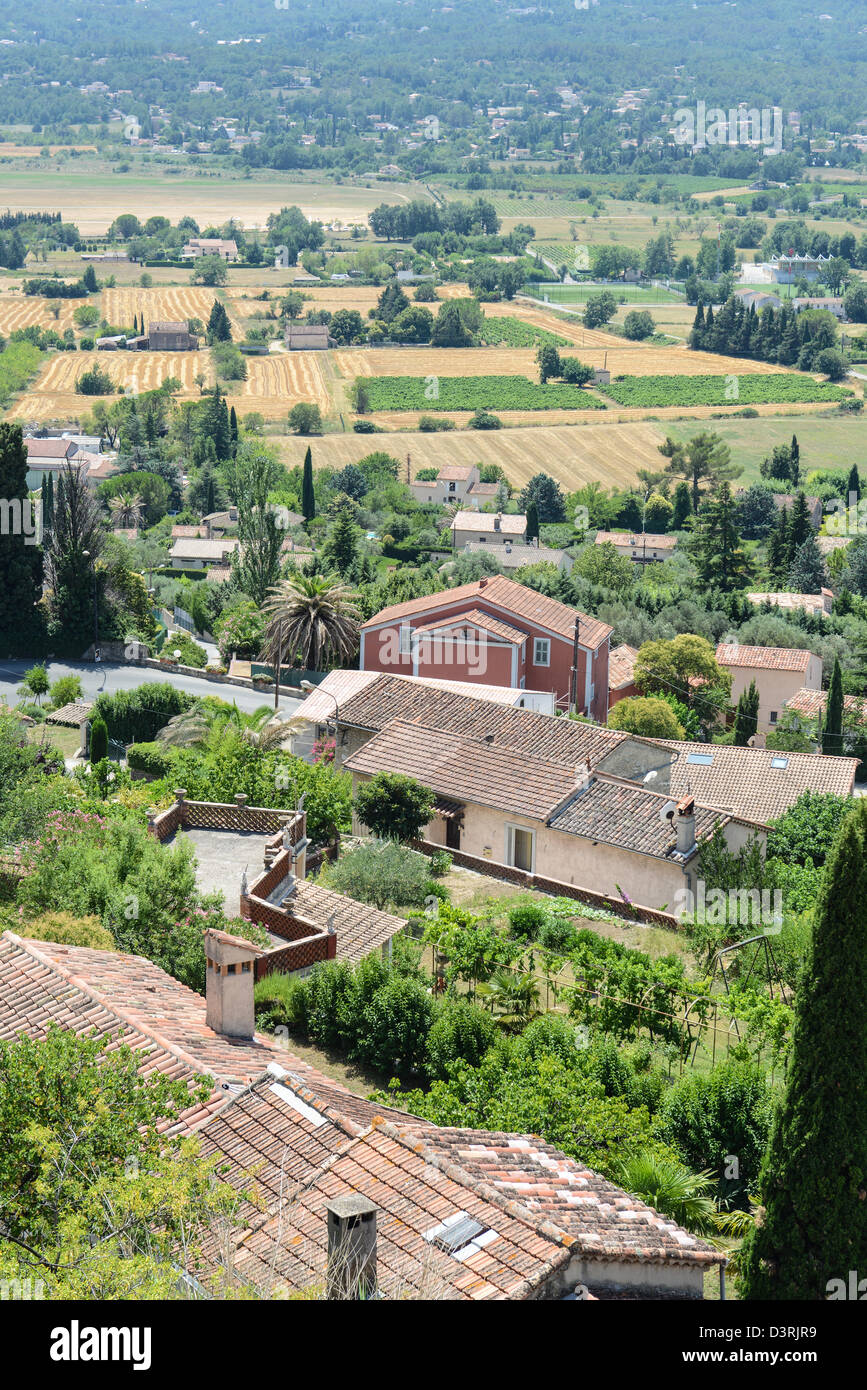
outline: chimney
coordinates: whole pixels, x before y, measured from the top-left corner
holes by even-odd
[[[353,1193],[333,1200],[327,1204],[327,1232],[328,1236],[326,1296],[328,1300],[355,1301],[368,1298],[376,1292],[377,1258],[377,1206],[359,1193]]]
[[[498,532],[501,530],[502,513],[498,512],[494,519],[494,530]]]
[[[254,964],[259,952],[250,942],[224,932],[209,929],[204,932],[204,947],[206,958],[206,1024],[216,1032],[229,1037],[252,1039],[255,1029],[254,994],[255,973]]]
[[[676,825],[676,846],[677,852],[683,855],[689,855],[695,847],[695,805],[693,796],[686,796],[678,803]]]

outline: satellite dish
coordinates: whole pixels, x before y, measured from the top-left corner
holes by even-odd
[[[660,822],[672,822],[677,809],[676,803],[673,800],[669,800],[660,808],[659,815]]]
[[[647,784],[656,780],[658,775],[657,770],[650,770],[642,777],[643,784]]]

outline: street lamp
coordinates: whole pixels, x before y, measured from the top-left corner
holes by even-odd
[[[337,765],[337,758],[339,742],[339,705],[336,696],[330,691],[325,691],[308,680],[302,680],[300,683],[300,688],[309,694],[315,692],[321,693],[326,695],[333,701],[335,709],[335,768]]]
[[[94,560],[92,568],[93,590],[94,632],[94,662],[99,662],[98,637],[98,610],[96,569]],[[91,560],[91,551],[85,550],[81,553],[85,559]]]

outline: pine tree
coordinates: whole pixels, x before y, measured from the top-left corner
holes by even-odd
[[[310,522],[314,518],[316,513],[311,449],[308,445],[305,453],[302,478],[301,510],[306,522]]]
[[[528,543],[539,539],[539,525],[538,510],[535,501],[529,501],[527,506],[526,517],[526,539]]]
[[[687,526],[692,515],[692,504],[689,486],[686,481],[680,481],[675,490],[671,528],[674,532],[681,530]]]
[[[867,803],[861,800],[844,821],[826,867],[813,915],[812,943],[795,995],[795,1016],[786,1092],[776,1119],[760,1176],[763,1219],[747,1236],[740,1257],[739,1294],[743,1300],[825,1300],[846,1284],[851,1269],[861,1278],[867,1267]]]
[[[827,579],[826,565],[815,536],[812,532],[793,557],[787,576],[787,583],[794,592],[805,594],[817,594],[826,585]]]
[[[768,541],[768,566],[771,579],[776,585],[785,582],[789,567],[789,512],[787,507],[780,507],[777,524],[770,534]]]
[[[789,565],[793,563],[795,556],[813,532],[809,509],[803,492],[798,492],[792,510],[792,514],[789,524],[788,547],[788,555]]]
[[[759,693],[754,679],[748,688],[741,693],[738,702],[735,721],[734,745],[744,747],[748,746],[749,739],[755,735],[758,727]]]
[[[339,575],[345,579],[356,561],[358,552],[358,529],[349,510],[341,508],[336,517],[326,544],[323,548],[323,557],[332,564]]]
[[[37,607],[42,594],[43,556],[41,547],[36,544],[36,516],[28,499],[27,478],[27,454],[21,426],[3,422],[0,426],[0,497],[6,503],[12,523],[0,527],[0,657],[31,656],[42,651],[44,640],[41,612]],[[20,524],[15,524],[17,512],[20,516]]]
[[[843,751],[843,721],[844,703],[842,675],[839,659],[835,656],[834,665],[829,687],[824,726],[821,745],[823,753],[827,755],[841,755]]]
[[[725,593],[743,587],[751,573],[751,566],[743,549],[735,521],[736,511],[728,483],[724,481],[716,493],[705,503],[698,515],[693,547],[696,563],[703,585],[707,588],[716,588]]]

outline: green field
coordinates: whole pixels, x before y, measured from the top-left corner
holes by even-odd
[[[571,340],[512,316],[505,316],[497,318],[486,318],[479,333],[481,341],[488,346],[505,345],[511,347],[533,347],[543,344],[558,346],[569,346]]]
[[[524,292],[538,299],[547,299],[551,303],[569,305],[585,303],[588,297],[606,290],[612,293],[617,300],[640,304],[685,303],[684,296],[656,287],[644,287],[636,285],[589,282],[581,285],[549,284],[525,285]]]
[[[777,415],[750,419],[732,418],[704,421],[690,420],[664,423],[664,432],[679,442],[684,442],[701,429],[708,429],[719,435],[730,448],[733,461],[744,469],[738,484],[745,486],[760,479],[760,464],[778,445],[790,443],[794,433],[799,441],[802,467],[805,475],[813,468],[850,469],[854,462],[862,467],[864,459],[864,421],[856,416],[816,414],[791,416]]]
[[[407,376],[359,378],[367,388],[370,410],[374,412],[395,411],[451,411],[498,410],[530,411],[552,409],[592,410],[605,408],[603,403],[580,388],[563,384],[538,384],[518,375],[492,375],[457,377],[411,377]]]
[[[788,403],[837,402],[853,394],[846,389],[827,383],[818,383],[808,376],[790,373],[754,374],[745,373],[737,376],[677,376],[669,375],[627,376],[616,379],[600,390],[620,405],[626,407],[654,408],[672,406],[728,406]]]

